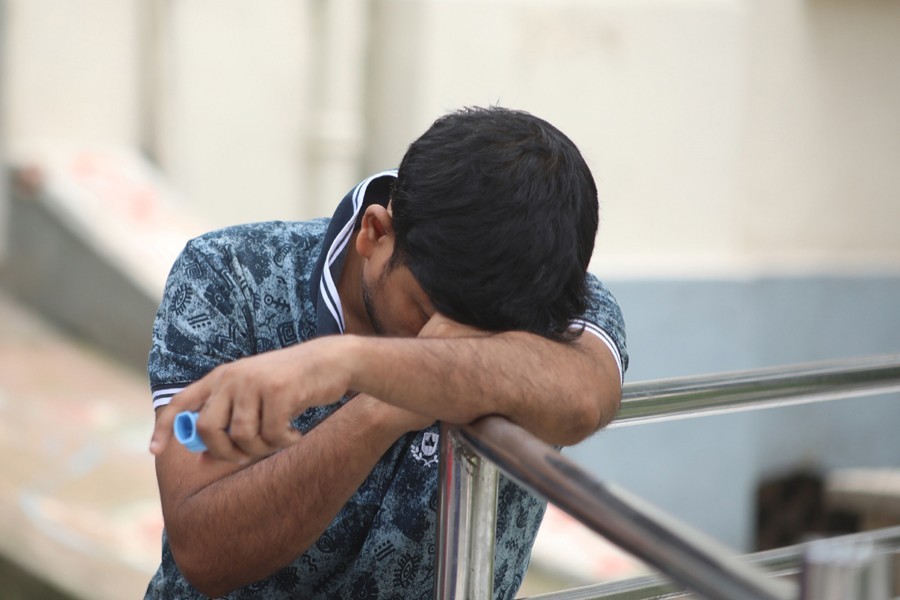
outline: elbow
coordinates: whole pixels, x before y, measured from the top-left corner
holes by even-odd
[[[217,598],[225,595],[241,586],[229,582],[229,572],[218,571],[215,567],[218,563],[202,543],[194,540],[190,532],[183,533],[173,532],[167,526],[167,536],[174,561],[185,580],[197,591],[211,598]]]
[[[585,440],[602,427],[604,423],[599,411],[596,406],[585,403],[581,410],[573,412],[569,419],[569,427],[564,428],[564,434],[554,441],[556,444],[564,446],[571,446],[579,443]]]
[[[617,414],[621,405],[622,393],[622,382],[617,369],[613,370],[612,365],[598,365],[590,370],[590,376],[581,379],[582,384],[577,392],[583,403],[583,412],[587,431],[584,437],[588,437],[611,423]]]
[[[578,392],[578,400],[574,405],[578,407],[572,413],[564,440],[559,440],[563,445],[568,446],[576,444],[586,439],[609,424],[614,418],[618,411],[621,401],[621,386],[586,387]]]
[[[596,416],[595,427],[593,433],[605,427],[614,420],[617,414],[621,405],[622,393],[622,385],[617,383],[604,392],[599,394],[595,391],[594,395],[596,410]]]

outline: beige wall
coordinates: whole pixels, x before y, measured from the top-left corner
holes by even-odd
[[[7,0],[6,41],[5,119],[12,157],[30,156],[35,148],[117,146],[143,149],[158,162],[191,209],[203,214],[212,227],[242,220],[301,217],[303,185],[306,169],[306,138],[311,60],[309,2],[273,0],[261,3],[232,0]]]
[[[788,257],[800,264],[825,262],[843,269],[900,268],[900,57],[900,3],[875,1],[849,2],[822,0],[785,6],[783,2],[765,0],[756,4],[748,23],[752,44],[748,68],[747,105],[741,140],[740,204],[741,210],[741,252],[772,266]]]
[[[529,109],[561,126],[579,144],[592,166],[601,191],[602,223],[594,269],[618,275],[741,275],[761,271],[900,269],[900,170],[894,167],[900,154],[900,35],[900,4],[758,0],[503,2],[424,2],[383,0],[377,4],[375,31],[387,32],[374,58],[380,86],[370,88],[373,122],[383,115],[407,114],[406,123],[397,128],[385,123],[373,128],[370,157],[393,156],[436,114],[462,104],[502,103]],[[408,53],[408,34],[418,51]]]
[[[560,2],[430,3],[432,15],[419,21],[435,30],[419,33],[423,45],[406,86],[422,88],[403,90],[418,98],[419,106],[412,112],[420,129],[431,116],[458,105],[500,103],[524,108],[549,119],[572,137],[590,162],[601,191],[602,219],[598,265],[657,263],[661,256],[678,255],[681,262],[711,252],[731,251],[736,197],[736,142],[741,105],[742,56],[745,50],[744,14],[739,3],[716,1],[673,2],[644,0],[637,2]],[[381,3],[395,11],[385,21],[403,22],[404,2]],[[392,102],[373,89],[375,107]],[[390,37],[387,44],[402,45],[402,37]],[[394,76],[402,80],[409,71],[400,68]],[[491,40],[490,49],[471,40]],[[381,89],[391,90],[396,80]],[[702,212],[702,221],[692,217]],[[384,143],[400,146],[392,139]]]
[[[10,147],[15,150],[48,140],[142,146],[157,159],[187,205],[215,226],[238,221],[325,215],[341,194],[366,172],[396,165],[407,144],[441,113],[464,104],[498,103],[528,109],[559,125],[582,147],[600,185],[603,220],[594,269],[614,275],[731,275],[758,271],[900,269],[900,169],[895,168],[900,146],[900,4],[880,1],[774,0],[456,0],[336,0],[326,3],[298,0],[8,0],[5,111]]]
[[[26,145],[63,142],[134,145],[139,144],[140,112],[139,87],[139,0],[6,0],[4,32],[4,73],[5,127],[11,151],[16,152]]]
[[[161,6],[155,46],[149,49],[159,62],[160,75],[154,94],[159,113],[157,133],[160,164],[190,203],[214,225],[224,225],[238,221],[301,217],[304,181],[307,176],[305,139],[309,125],[309,91],[312,50],[309,3],[291,0],[268,0],[259,3],[242,0],[178,0]]]

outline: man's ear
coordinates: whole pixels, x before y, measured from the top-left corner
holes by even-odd
[[[372,204],[366,208],[361,221],[361,227],[356,239],[356,247],[358,254],[368,259],[378,244],[387,242],[392,244],[394,235],[391,215],[386,207],[376,204]]]

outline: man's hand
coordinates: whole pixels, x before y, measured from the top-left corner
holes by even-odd
[[[174,397],[169,405],[160,409],[150,446],[151,452],[159,456],[173,438],[172,426],[176,415],[183,410],[199,411],[197,429],[211,457],[237,462],[248,462],[253,458],[266,456],[297,442],[302,435],[291,426],[291,421],[309,407],[331,404],[347,392],[348,377],[337,354],[340,350],[337,338],[326,337],[280,350],[269,352],[221,365]]]
[[[160,409],[150,449],[159,456],[173,437],[172,426],[176,414],[184,410],[200,411],[197,427],[211,457],[242,463],[265,456],[297,442],[302,435],[291,427],[291,421],[310,407],[331,404],[352,389],[389,404],[398,425],[410,431],[423,428],[438,419],[453,423],[467,423],[486,414],[502,414],[548,442],[565,445],[579,441],[613,418],[621,392],[615,362],[607,346],[589,334],[570,344],[562,344],[520,332],[494,334],[462,325],[436,312],[422,328],[417,339],[351,336],[329,336],[222,365],[176,396],[168,407]]]
[[[476,337],[488,337],[494,333],[470,326],[461,324],[453,320],[438,312],[435,312],[422,328],[418,335],[419,338],[453,338]]]
[[[207,596],[217,598],[270,575],[293,561],[315,543],[348,500],[365,480],[383,455],[401,435],[422,425],[422,417],[382,402],[366,394],[358,394],[301,438],[298,443],[248,465],[241,465],[219,460],[200,460],[177,443],[171,443],[156,459],[161,502],[170,547],[180,570],[194,587]]]
[[[417,337],[422,338],[446,338],[485,337],[492,334],[489,332],[458,323],[440,313],[435,312],[420,331]],[[404,425],[407,431],[418,431],[428,427],[436,421],[433,417],[418,414],[412,411],[385,404],[385,406],[395,411],[394,416],[398,423]]]
[[[198,411],[197,430],[211,457],[241,463],[269,455],[298,441],[302,435],[290,425],[293,418],[312,406],[325,405],[336,401],[347,392],[352,360],[340,352],[341,337],[326,337],[221,365],[174,397],[168,407],[160,408],[151,442],[151,452],[157,455],[162,453],[173,437],[172,427],[175,416],[183,410]],[[485,337],[491,333],[460,324],[436,312],[420,331],[419,338],[444,338]],[[435,421],[434,417],[391,406],[386,406],[400,426],[409,431],[423,429]]]

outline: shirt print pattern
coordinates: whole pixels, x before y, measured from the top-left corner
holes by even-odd
[[[152,389],[172,389],[192,383],[218,365],[246,356],[299,343],[315,337],[316,315],[310,291],[310,273],[323,246],[327,219],[296,223],[272,222],[226,228],[190,241],[172,268],[154,326],[148,369]],[[436,460],[432,460],[439,427],[435,425],[423,431],[408,434],[395,443],[312,548],[288,566],[269,577],[224,596],[229,599],[324,598],[338,600],[431,598],[433,579],[438,478]],[[495,599],[513,599],[523,577],[546,504],[502,476],[499,493],[495,569]],[[164,532],[161,564],[146,592],[146,599],[203,598],[183,577],[175,564]],[[625,356],[623,327],[617,304],[601,284],[591,277],[589,310],[584,319],[605,329]],[[330,406],[309,409],[294,422],[297,429],[308,431],[346,401],[342,399]]]

